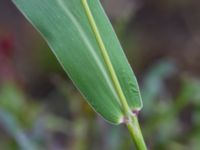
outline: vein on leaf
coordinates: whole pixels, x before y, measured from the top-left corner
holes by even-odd
[[[112,80],[113,85],[117,94],[119,98],[121,107],[124,114],[124,115],[129,116],[130,113],[131,115],[130,109],[127,102],[126,98],[123,92],[120,84],[118,79],[111,61],[109,56],[105,45],[104,44],[103,40],[101,36],[98,28],[96,24],[95,20],[88,4],[88,0],[82,0],[82,3],[85,10],[86,15],[93,31],[97,42],[101,51],[102,55],[106,65],[108,71]]]

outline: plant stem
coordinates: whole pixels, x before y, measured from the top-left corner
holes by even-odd
[[[138,150],[147,150],[147,148],[142,134],[138,120],[136,115],[132,115],[129,119],[129,120],[126,124],[127,127],[129,131],[134,142],[137,149]]]

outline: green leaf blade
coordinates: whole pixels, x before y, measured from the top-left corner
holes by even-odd
[[[82,5],[81,0],[28,0],[13,0],[13,1],[26,17],[37,29],[43,36],[63,67],[76,86],[85,97],[89,104],[101,115],[110,122],[114,124],[120,124],[123,118],[123,112],[116,92],[99,47],[85,13]],[[107,50],[121,86],[130,108],[134,110],[142,108],[142,104],[139,91],[135,77],[128,63],[114,32],[110,23],[106,17],[98,0],[90,0],[89,5],[93,14]]]
[[[135,110],[139,111],[142,107],[143,106],[139,88],[136,77],[135,76],[129,64],[121,46],[115,33],[108,18],[107,18],[105,13],[98,0],[90,0],[90,8],[94,8],[96,5],[96,9],[92,9],[93,14],[99,30],[100,30],[101,36],[107,38],[103,38],[105,46],[106,46],[112,63],[120,84],[130,108],[134,111]]]

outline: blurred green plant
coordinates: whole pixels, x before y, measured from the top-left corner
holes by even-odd
[[[200,124],[196,122],[200,117],[194,114],[199,114],[200,100],[200,93],[199,95],[200,88],[200,84],[199,79],[196,79],[187,75],[184,75],[181,77],[181,81],[179,93],[175,97],[169,94],[169,88],[167,88],[165,82],[167,78],[174,76],[178,70],[176,64],[169,60],[165,59],[156,63],[150,70],[145,77],[144,82],[142,89],[142,93],[144,100],[144,105],[147,109],[142,112],[144,119],[144,135],[147,137],[152,137],[151,134],[158,134],[154,138],[148,139],[152,141],[151,142],[155,143],[152,149],[181,149],[179,150],[190,149],[197,150],[199,143],[193,141],[196,141],[200,134],[198,125]],[[191,128],[188,132],[182,131],[184,126],[180,121],[180,116],[186,108],[187,111],[189,105],[197,107],[192,110],[192,121],[195,126]],[[189,142],[191,139],[193,142],[192,147],[180,143],[175,140],[180,140]],[[155,104],[158,109],[155,109]],[[188,125],[187,121],[185,124]]]
[[[14,138],[21,150],[33,150],[38,149],[27,137],[23,132],[21,128],[19,126],[15,118],[13,118],[13,116],[8,112],[1,110],[0,111],[0,119],[7,131],[10,135]],[[7,149],[6,147],[5,149]]]
[[[32,119],[35,114],[36,110],[32,105],[30,111],[26,111],[29,109],[27,106],[23,92],[17,87],[12,83],[7,82],[0,86],[0,122],[6,130],[11,137],[13,137],[18,146],[23,150],[32,150],[36,149],[35,143],[31,142],[31,141],[23,131],[21,125],[19,125],[23,123],[24,124],[23,126],[31,125],[33,124],[33,120]],[[30,118],[25,117],[27,114]],[[20,124],[17,122],[19,122],[20,119]]]

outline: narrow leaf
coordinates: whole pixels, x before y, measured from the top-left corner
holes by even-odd
[[[120,45],[112,27],[103,10],[99,0],[23,0],[12,0],[25,16],[36,28],[42,35],[65,70],[76,86],[85,97],[88,102],[100,115],[113,124],[120,124],[124,116],[123,102],[133,111],[137,111],[141,109],[142,103],[138,86],[136,79],[134,75],[123,51]]]

